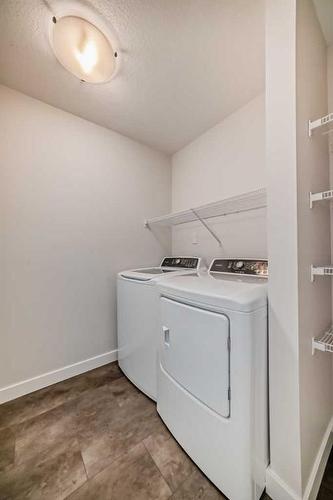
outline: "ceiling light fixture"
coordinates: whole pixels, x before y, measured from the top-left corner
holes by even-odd
[[[58,61],[70,72],[83,81],[91,83],[101,83],[109,81],[114,73],[116,65],[115,59],[117,55],[107,37],[95,26],[86,20],[82,18],[74,16],[67,16],[57,19],[53,17],[53,28],[51,31],[51,45]]]

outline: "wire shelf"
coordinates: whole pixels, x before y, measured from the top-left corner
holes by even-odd
[[[145,226],[150,227],[155,225],[170,226],[188,223],[202,219],[208,219],[236,214],[259,209],[267,207],[266,189],[258,189],[260,190],[253,191],[207,204],[192,208],[182,211],[169,214],[164,216],[152,218],[145,221]]]
[[[322,335],[312,339],[312,353],[313,355],[315,350],[318,350],[326,352],[333,352],[333,326],[332,326],[326,331],[325,331]]]

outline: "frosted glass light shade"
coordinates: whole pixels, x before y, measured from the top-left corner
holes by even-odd
[[[78,78],[87,82],[94,83],[98,83],[105,82],[110,80],[115,69],[115,61],[114,52],[110,42],[101,31],[92,24],[82,18],[71,16],[67,16],[59,19],[55,23],[51,34],[53,50],[58,60],[64,67]]]

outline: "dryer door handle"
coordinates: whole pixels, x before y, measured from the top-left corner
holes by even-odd
[[[164,326],[162,327],[164,338],[164,343],[168,348],[170,345],[170,331],[168,327]]]

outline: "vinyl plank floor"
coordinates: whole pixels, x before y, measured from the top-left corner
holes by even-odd
[[[226,499],[194,464],[174,439],[157,414],[155,404],[134,387],[122,374],[115,362],[20,398],[0,406],[0,500],[165,500],[221,500]],[[333,500],[333,453],[329,460],[319,495],[317,500]],[[261,500],[271,500],[265,493]]]
[[[167,484],[153,460],[143,445],[144,444],[138,444],[120,457],[111,465],[96,475],[77,490],[68,498],[71,500],[92,500],[99,499],[118,500],[122,499],[133,500],[153,500],[158,499],[165,500],[170,497],[171,492]]]
[[[71,452],[67,451],[40,462],[36,463],[34,459],[12,468],[7,472],[0,473],[0,496],[1,500],[21,500],[25,499],[36,500],[50,500],[52,499],[63,500],[68,497],[71,493],[85,483],[87,479],[84,466],[80,452]]]
[[[7,469],[14,464],[15,452],[15,435],[12,428],[8,428],[0,431],[0,472]]]
[[[43,413],[44,413],[65,403],[76,399],[81,395],[90,392],[123,376],[115,362],[110,364],[50,386],[4,404],[0,406],[0,429],[15,424],[21,423]]]

